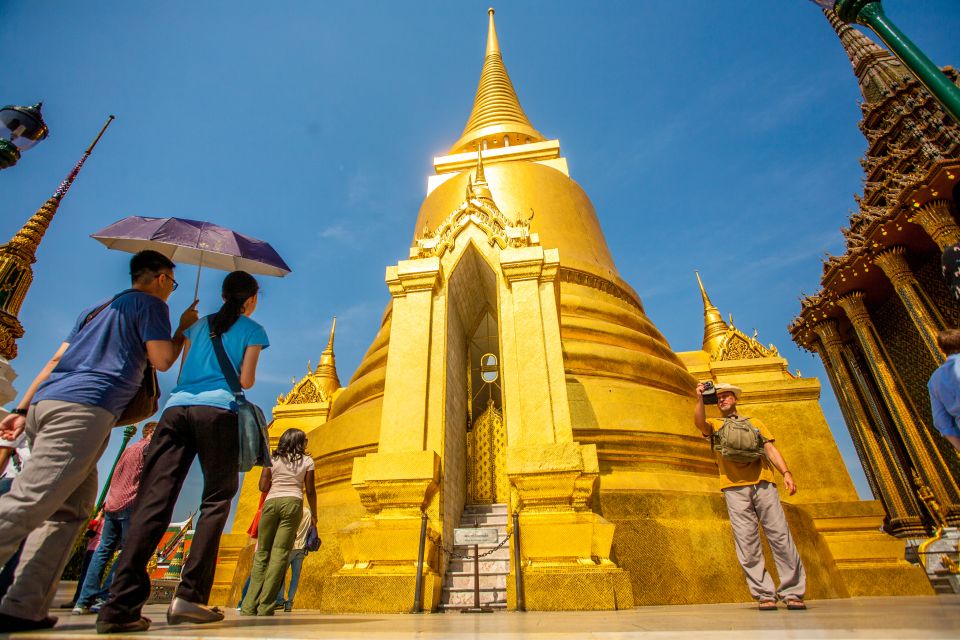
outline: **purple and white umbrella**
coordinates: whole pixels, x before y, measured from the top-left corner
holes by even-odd
[[[156,218],[137,216],[129,216],[91,235],[95,239],[109,248],[134,253],[148,249],[160,252],[176,263],[198,265],[201,269],[205,266],[225,271],[243,270],[250,273],[283,277],[292,271],[275,250],[268,243],[207,222],[176,218]],[[200,279],[198,269],[197,286]]]

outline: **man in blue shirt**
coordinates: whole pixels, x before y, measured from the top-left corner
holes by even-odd
[[[31,384],[11,414],[0,423],[0,438],[13,439],[25,432],[32,454],[30,462],[14,481],[10,492],[0,497],[0,564],[6,561],[26,537],[17,576],[0,604],[0,633],[53,627],[57,618],[46,615],[74,542],[94,504],[97,487],[97,462],[106,446],[115,421],[137,392],[147,364],[166,372],[178,358],[183,346],[183,332],[197,320],[196,301],[182,314],[177,332],[172,338],[167,300],[176,287],[173,262],[156,251],[142,251],[130,261],[132,287],[103,304],[83,312],[57,352]]]
[[[941,349],[948,356],[946,360],[932,375],[928,383],[928,387],[931,403],[934,425],[947,440],[948,440],[960,451],[960,428],[957,423],[960,416],[960,329],[950,329],[939,333],[937,340]]]

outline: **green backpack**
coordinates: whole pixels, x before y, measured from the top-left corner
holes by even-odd
[[[714,449],[723,456],[733,461],[745,463],[753,462],[764,455],[763,450],[765,440],[757,428],[753,426],[748,417],[726,417],[722,426],[714,435]]]

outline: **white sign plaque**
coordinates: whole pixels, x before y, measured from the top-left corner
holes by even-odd
[[[494,528],[456,528],[454,531],[454,546],[481,545],[497,544],[498,540],[498,530]]]

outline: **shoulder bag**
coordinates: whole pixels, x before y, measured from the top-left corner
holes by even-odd
[[[114,424],[115,427],[124,426],[135,424],[147,419],[156,413],[159,407],[159,398],[160,394],[159,385],[155,368],[150,364],[149,359],[145,357],[146,362],[141,382],[136,392],[119,416]],[[132,291],[124,291],[88,314],[78,329],[79,333],[90,321],[120,297]]]
[[[227,383],[234,395],[237,407],[239,440],[239,471],[246,472],[256,466],[267,467],[272,465],[271,461],[265,415],[260,408],[247,400],[240,383],[237,371],[229,360],[222,343],[222,337],[215,335],[211,332],[210,337],[219,365]]]

